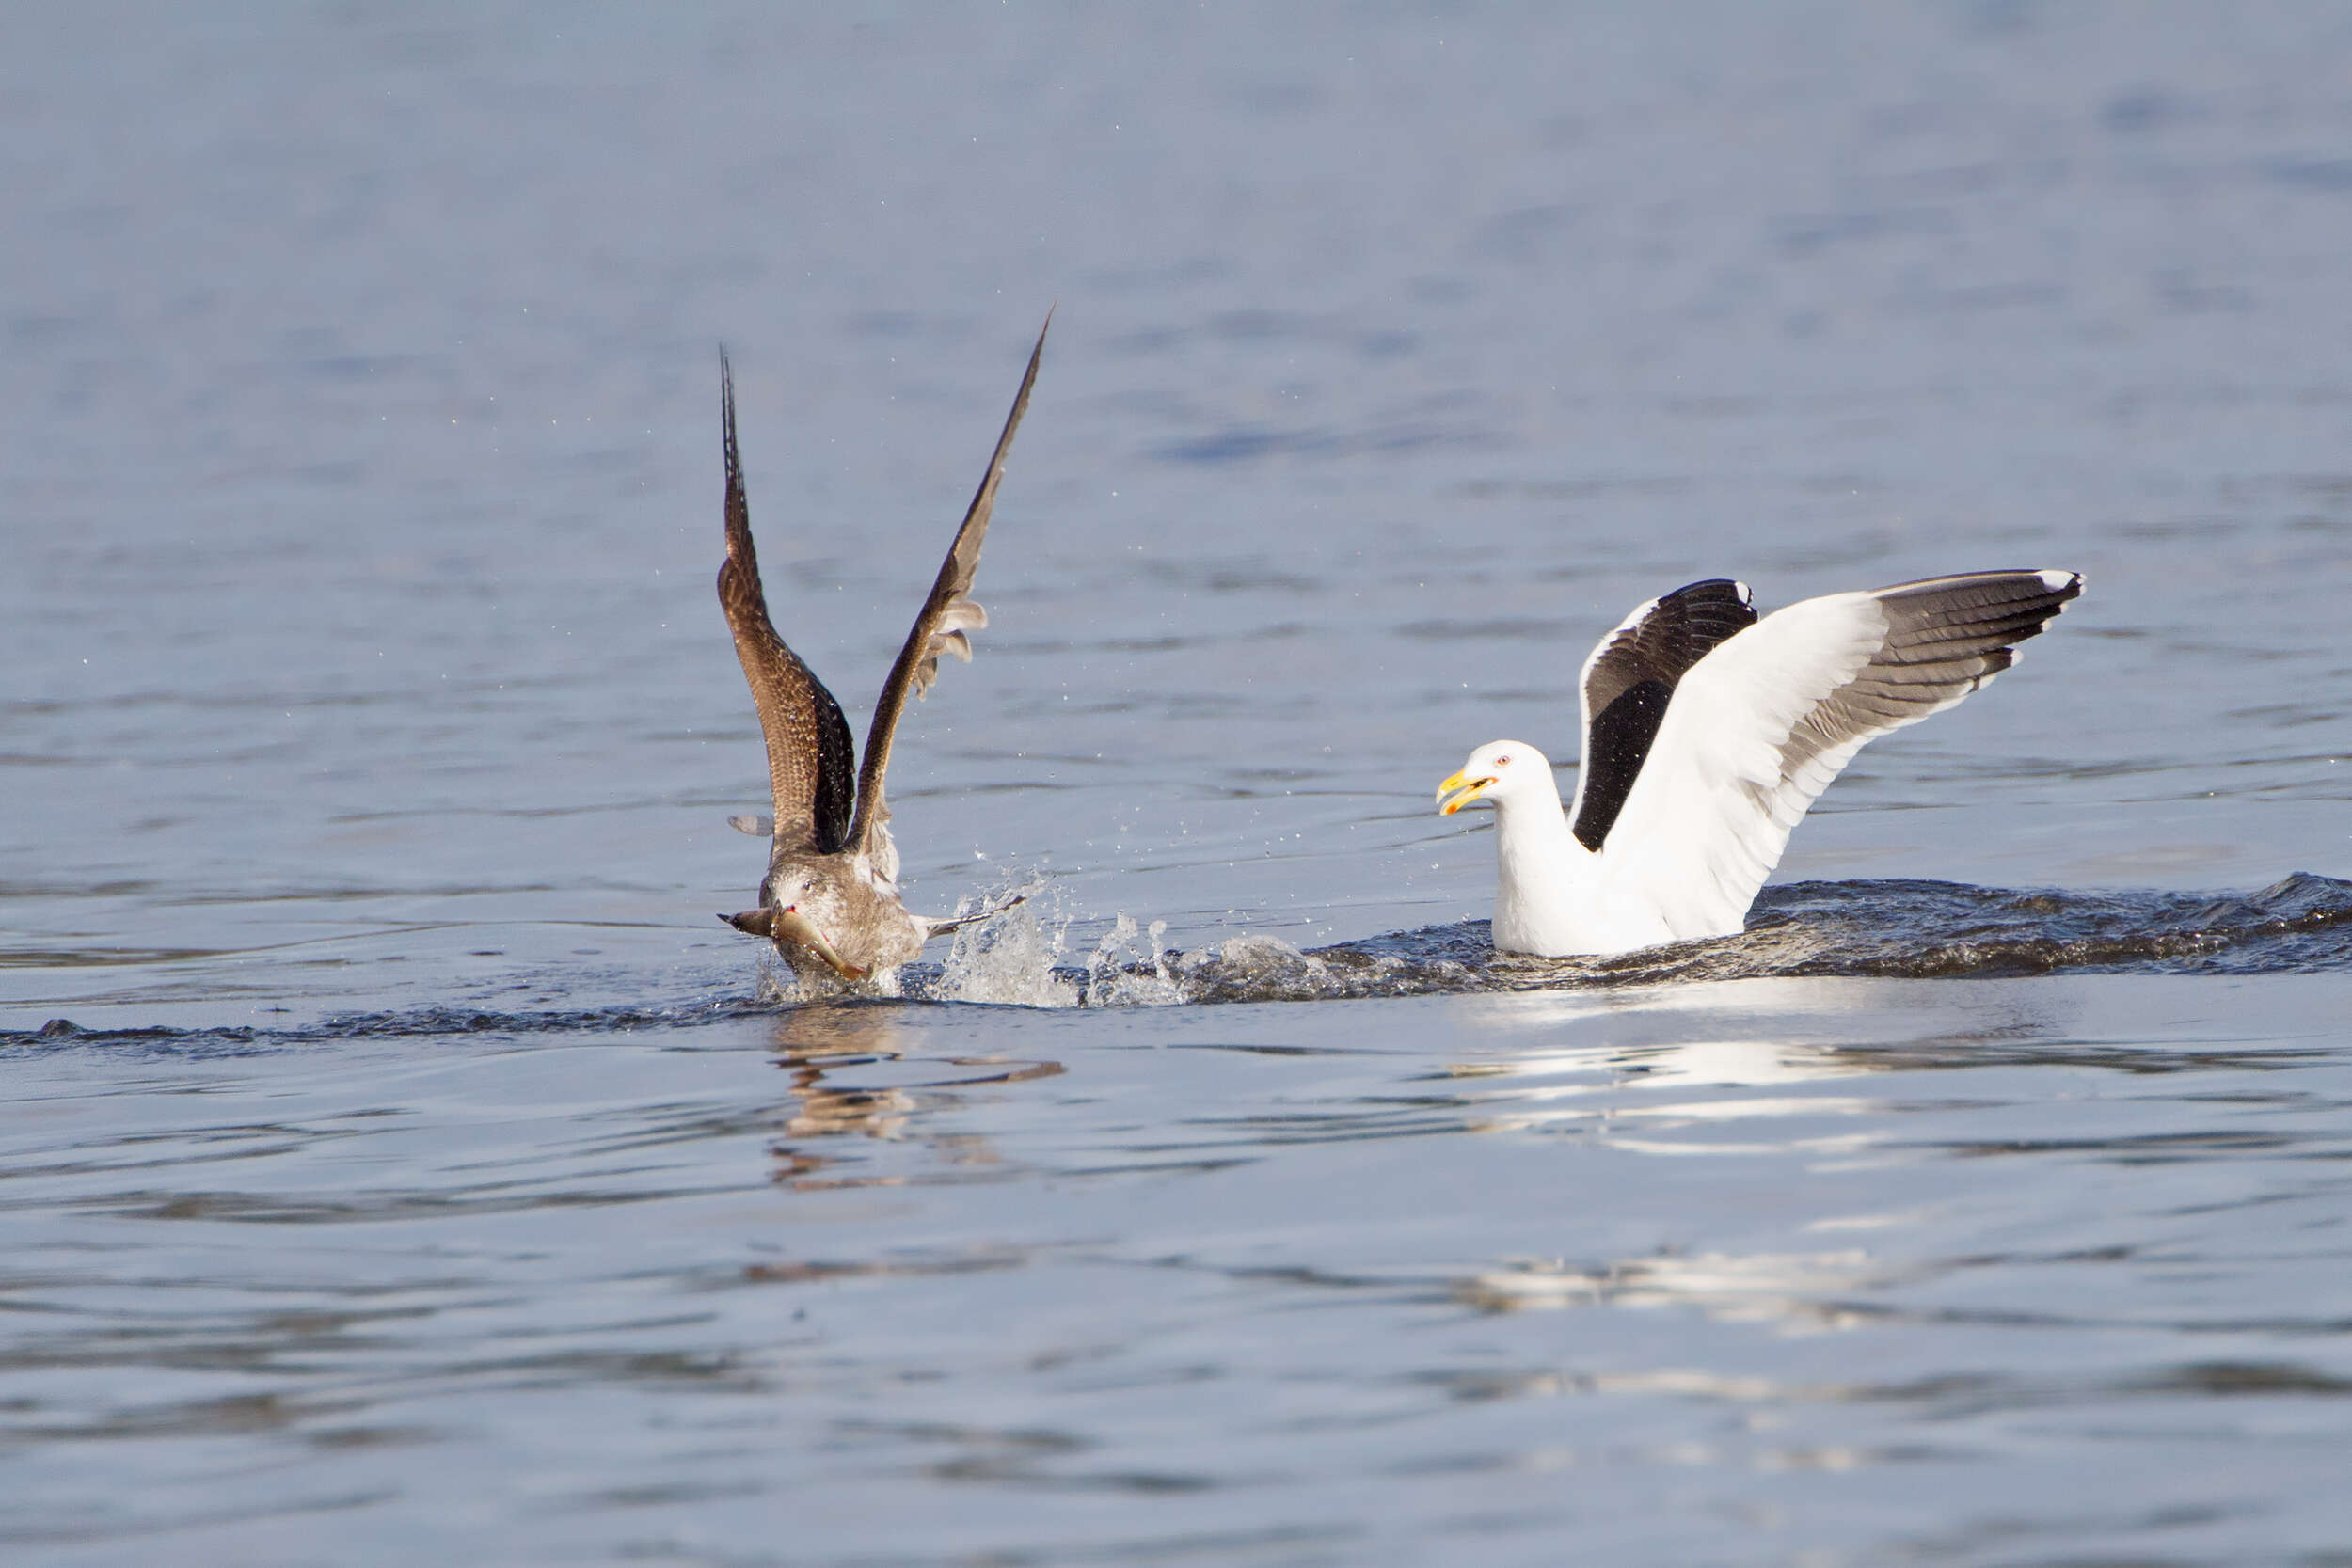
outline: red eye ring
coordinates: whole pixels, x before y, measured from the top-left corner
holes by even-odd
[[[1505,754],[1497,757],[1494,764],[1499,767],[1509,764],[1512,760],[1509,754]]]

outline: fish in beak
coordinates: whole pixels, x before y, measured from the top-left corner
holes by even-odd
[[[1441,782],[1437,790],[1435,799],[1440,815],[1452,815],[1476,800],[1499,780],[1490,775],[1472,779],[1465,772],[1458,771]]]
[[[790,941],[814,952],[843,979],[854,981],[866,977],[867,970],[847,963],[812,921],[798,912],[796,905],[781,908],[766,907],[736,915],[721,915],[717,917],[745,933],[767,938],[780,946]]]

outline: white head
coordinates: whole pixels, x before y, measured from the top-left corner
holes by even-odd
[[[1439,784],[1436,798],[1441,815],[1452,815],[1478,799],[1491,799],[1500,809],[1518,800],[1548,800],[1556,808],[1560,795],[1548,758],[1534,747],[1513,740],[1500,740],[1484,744],[1471,752],[1461,769]]]

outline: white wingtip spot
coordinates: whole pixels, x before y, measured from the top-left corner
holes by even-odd
[[[2081,583],[2080,575],[2074,572],[2059,570],[2047,570],[2038,573],[2045,587],[2055,593]]]
[[[1734,580],[1735,593],[1743,606],[1752,609],[1754,604],[1753,593],[1749,585],[1742,581]]]

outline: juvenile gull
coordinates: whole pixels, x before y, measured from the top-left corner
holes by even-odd
[[[899,859],[889,832],[883,781],[897,727],[910,691],[921,697],[935,679],[941,654],[970,661],[969,632],[987,626],[986,612],[968,597],[1010,444],[1028,404],[1046,333],[1041,330],[983,479],[876,703],[862,768],[857,768],[850,731],[835,698],[776,633],[768,612],[754,545],[737,443],[731,372],[722,354],[726,557],[717,578],[718,594],[763,727],[771,780],[773,819],[730,818],[742,831],[771,835],[771,858],[755,910],[720,918],[748,933],[769,938],[798,974],[858,981],[913,959],[930,937],[954,928],[961,921],[921,917],[904,908],[897,884]]]
[[[1597,646],[1581,670],[1582,756],[1574,803],[1564,814],[1549,759],[1533,747],[1510,739],[1484,744],[1437,791],[1444,816],[1483,798],[1495,805],[1499,882],[1491,932],[1497,950],[1548,956],[1602,955],[1741,931],[1747,910],[1808,807],[1866,741],[1955,705],[2016,660],[2015,644],[2037,634],[2082,588],[2079,574],[2054,570],[1975,572],[1809,599],[1758,620],[1746,586],[1724,578],[1698,581],[1639,607]]]

